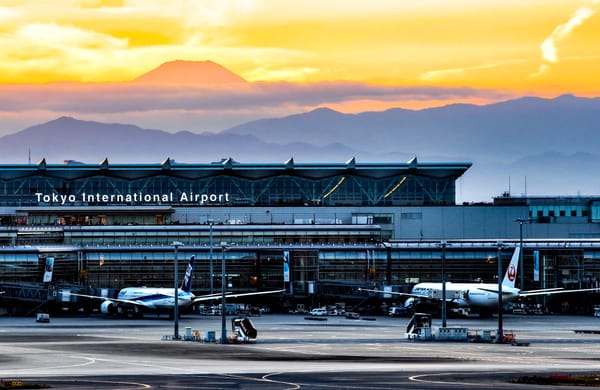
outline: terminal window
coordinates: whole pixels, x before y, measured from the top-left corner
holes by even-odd
[[[418,212],[407,212],[405,213],[401,213],[401,218],[404,219],[414,219],[412,220],[422,219],[422,213]]]
[[[373,216],[373,223],[378,225],[385,224],[392,224],[393,222],[393,216],[390,214],[376,214],[374,215]]]

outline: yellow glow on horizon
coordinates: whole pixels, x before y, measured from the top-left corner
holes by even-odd
[[[436,86],[506,89],[539,94],[568,93],[591,95],[600,92],[600,47],[596,44],[600,39],[600,2],[596,0],[519,1],[515,0],[475,0],[400,2],[374,0],[369,2],[330,0],[326,2],[281,0],[209,0],[205,1],[133,0],[58,0],[50,2],[11,0],[0,5],[0,44],[3,48],[3,56],[0,60],[0,83],[44,83],[56,81],[110,82],[131,80],[167,61],[177,60],[213,60],[250,81],[272,81],[309,82],[347,80],[383,85]],[[552,62],[543,56],[543,42],[552,42],[556,57]]]

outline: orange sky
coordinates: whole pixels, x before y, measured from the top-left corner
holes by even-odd
[[[176,59],[199,60],[210,59],[225,66],[249,80],[285,80],[289,81],[354,80],[380,84],[469,86],[529,90],[594,93],[599,90],[600,77],[595,70],[600,61],[600,21],[598,1],[562,0],[549,1],[481,0],[367,1],[289,1],[273,0],[253,1],[89,0],[30,1],[8,0],[0,4],[0,42],[3,48],[0,77],[2,82],[93,81],[121,81],[131,79],[167,61]],[[553,59],[543,58],[542,45],[549,38],[557,54]],[[548,66],[544,72],[537,74],[542,65]]]
[[[92,83],[129,81],[165,62],[175,60],[211,60],[224,66],[249,81],[308,83],[343,80],[379,86],[470,88],[494,93],[453,96],[436,96],[430,93],[420,97],[387,98],[357,97],[293,106],[306,109],[324,105],[345,111],[378,110],[394,106],[417,108],[459,102],[485,103],[523,95],[552,96],[568,93],[583,96],[600,96],[600,14],[600,0],[423,0],[415,1],[293,0],[56,0],[50,1],[5,0],[0,3],[0,43],[3,52],[0,61],[0,84],[67,81]]]

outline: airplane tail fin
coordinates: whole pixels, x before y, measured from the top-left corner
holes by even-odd
[[[185,274],[184,279],[181,286],[181,290],[185,292],[189,292],[191,291],[192,281],[192,277],[194,262],[195,256],[191,256]]]
[[[517,274],[519,259],[520,251],[520,247],[516,247],[509,264],[505,275],[502,284],[504,286],[514,288]]]

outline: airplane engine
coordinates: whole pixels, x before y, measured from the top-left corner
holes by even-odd
[[[476,290],[472,292],[468,290],[464,292],[465,301],[466,300],[470,306],[487,307],[493,305],[496,301],[490,300],[489,294],[480,292]]]
[[[114,302],[110,301],[105,301],[101,304],[100,309],[103,314],[116,314],[117,310],[117,306]]]

